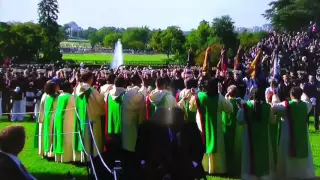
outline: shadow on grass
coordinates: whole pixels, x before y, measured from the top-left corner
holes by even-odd
[[[52,173],[33,173],[32,175],[38,180],[71,180],[69,179],[67,174],[60,174],[56,173],[58,174]],[[73,177],[77,180],[87,180],[89,179],[87,175],[72,175],[72,177]]]

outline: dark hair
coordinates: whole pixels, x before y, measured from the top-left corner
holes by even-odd
[[[258,121],[261,121],[262,112],[262,108],[261,106],[265,100],[263,90],[262,92],[261,88],[253,88],[250,93],[249,98],[249,99],[254,101],[254,112],[255,116]]]
[[[1,131],[0,134],[0,147],[1,151],[15,155],[17,155],[22,151],[25,144],[25,140],[26,136],[25,129],[23,126],[9,126]]]
[[[208,90],[210,82],[210,78],[207,76],[201,76],[198,81],[198,87],[202,90]]]
[[[274,86],[276,87],[277,85],[277,81],[274,79],[273,78],[270,82],[270,85],[271,87]]]
[[[299,87],[292,87],[290,91],[290,95],[299,100],[300,100],[303,93],[303,90]]]
[[[115,84],[114,82],[115,86],[116,87],[125,87],[126,83],[125,79],[122,77],[117,77],[115,80]]]
[[[190,89],[193,88],[194,84],[191,78],[187,78],[189,79],[184,80],[184,84],[186,89]]]
[[[218,89],[218,81],[215,79],[214,79],[209,82],[208,91],[207,93],[209,97],[213,97],[218,95],[219,94]]]
[[[44,87],[44,92],[49,95],[51,96],[55,94],[56,92],[56,90],[57,84],[55,83],[51,80],[47,81],[47,82]]]
[[[141,78],[138,73],[139,72],[135,72],[131,77],[130,79],[132,84],[135,85],[140,85],[142,82]]]
[[[82,69],[80,72],[80,82],[88,82],[92,77],[93,79],[93,75],[92,72],[88,70]]]
[[[170,78],[168,75],[166,75],[163,77],[165,83],[165,87],[166,89],[169,85],[170,86],[171,79]]]
[[[159,77],[157,78],[155,84],[156,82],[156,87],[161,87],[166,85],[165,79],[163,77]]]
[[[70,94],[74,91],[73,90],[71,83],[66,80],[62,82],[60,86],[60,87],[63,92],[71,93]]]
[[[107,74],[106,81],[108,84],[114,84],[116,77],[116,75],[112,73],[108,75]]]

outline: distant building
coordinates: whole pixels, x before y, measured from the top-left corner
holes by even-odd
[[[82,28],[77,25],[76,23],[72,21],[73,22],[68,23],[69,25],[69,30],[79,32],[77,31],[82,31]]]

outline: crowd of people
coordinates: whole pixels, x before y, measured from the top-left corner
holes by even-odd
[[[205,174],[225,174],[246,179],[315,179],[315,173],[308,132],[310,115],[314,117],[314,128],[319,131],[320,89],[320,38],[315,31],[310,32],[270,33],[268,38],[263,39],[254,47],[246,51],[240,47],[235,58],[227,60],[225,47],[222,51],[219,64],[213,68],[210,64],[210,49],[208,49],[203,67],[193,66],[191,62],[187,67],[171,66],[159,69],[148,67],[129,67],[121,66],[115,70],[104,68],[88,68],[84,65],[74,68],[49,66],[45,67],[4,68],[0,77],[0,88],[2,100],[2,113],[8,115],[11,121],[22,121],[29,114],[37,123],[37,136],[35,144],[39,150],[39,155],[57,162],[86,162],[86,152],[94,157],[101,155],[110,167],[116,166],[115,160],[121,160],[125,179],[163,179],[164,177],[174,179],[196,179],[205,178]],[[104,168],[99,168],[101,164],[99,157],[94,163],[100,180],[110,176]]]

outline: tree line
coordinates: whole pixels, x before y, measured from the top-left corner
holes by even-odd
[[[234,23],[230,16],[227,15],[215,18],[211,22],[202,20],[197,27],[186,34],[178,26],[170,26],[165,29],[151,29],[147,27],[132,27],[128,28],[104,27],[98,29],[91,27],[78,32],[71,32],[84,39],[88,39],[93,49],[98,44],[108,48],[113,48],[116,41],[120,38],[124,48],[140,51],[152,51],[166,54],[168,58],[177,61],[186,61],[188,49],[192,49],[198,59],[202,59],[203,53],[206,47],[210,46],[214,47],[213,53],[217,55],[212,58],[217,59],[220,50],[224,45],[228,50],[228,57],[231,58],[236,54],[239,44],[247,49],[258,43],[263,38],[267,36],[267,32],[262,32],[252,33],[245,31],[239,34],[235,32]],[[57,0],[42,0],[38,5],[38,9],[39,19],[38,23],[26,22],[28,23],[8,23],[0,22],[0,58],[13,57],[20,61],[24,61],[37,60],[45,62],[55,60],[60,60],[62,57],[59,47],[60,42],[67,39],[67,34],[68,24],[61,26],[57,24],[58,14],[58,5]],[[270,9],[266,10],[264,16],[270,21],[276,30],[300,30],[308,25],[309,21],[320,22],[320,17],[317,11],[320,7],[320,1],[316,0],[278,0],[270,3]]]

